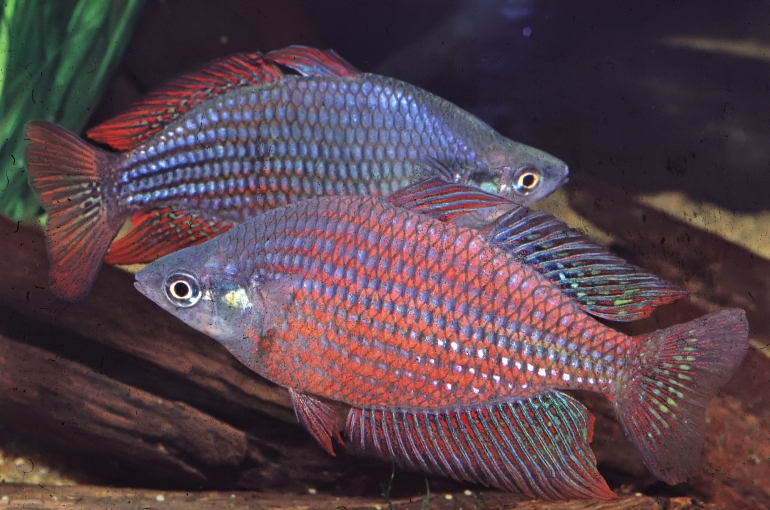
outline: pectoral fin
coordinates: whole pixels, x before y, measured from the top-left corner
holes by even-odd
[[[616,497],[596,469],[594,456],[588,444],[592,435],[593,418],[582,404],[562,393],[553,392],[518,401],[465,410],[430,411],[351,408],[348,416],[346,432],[352,450],[396,462],[405,467],[511,491],[523,492],[530,496],[551,500],[582,498],[612,499]]]
[[[296,416],[298,420],[311,434],[326,452],[335,457],[332,443],[332,439],[336,440],[339,444],[344,444],[340,435],[337,420],[337,412],[336,408],[314,397],[289,389]]]
[[[291,291],[303,280],[301,275],[284,274],[279,278],[273,279],[263,283],[258,284],[259,290],[264,300],[265,312],[262,328],[261,335],[265,335],[275,326],[286,307],[291,295]]]

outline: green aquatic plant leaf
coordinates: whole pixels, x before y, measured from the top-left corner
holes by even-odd
[[[126,46],[144,0],[78,0],[47,2],[27,2],[16,0],[6,0],[0,8],[0,214],[17,221],[44,221],[43,211],[29,186],[23,160],[24,148],[24,126],[30,120],[49,120],[78,133],[83,128]]]

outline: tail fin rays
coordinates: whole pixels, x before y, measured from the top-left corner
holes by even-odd
[[[621,378],[615,403],[622,425],[635,444],[647,466],[656,476],[670,484],[681,483],[697,472],[704,435],[706,406],[713,396],[730,378],[745,356],[748,346],[748,324],[743,310],[731,309],[705,316],[685,324],[678,325],[640,337],[642,347],[636,361]]]
[[[84,297],[92,285],[106,252],[122,221],[110,218],[104,204],[100,180],[100,170],[109,163],[112,155],[88,144],[75,135],[52,123],[36,121],[27,125],[26,132],[29,140],[26,155],[26,164],[31,177],[31,184],[49,217],[46,232],[46,242],[49,254],[51,290],[60,298],[73,301]]]

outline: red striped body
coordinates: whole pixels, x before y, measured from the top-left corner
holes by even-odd
[[[597,322],[546,275],[560,249],[571,243],[572,263],[585,247],[567,232],[552,229],[537,213],[519,218],[533,230],[520,229],[515,216],[501,221],[497,243],[474,231],[391,205],[402,200],[397,195],[391,203],[375,197],[327,197],[300,202],[265,213],[208,242],[162,258],[138,273],[136,288],[180,319],[223,343],[244,365],[289,390],[297,417],[325,450],[333,454],[333,441],[342,442],[333,405],[317,397],[351,404],[345,434],[352,449],[411,467],[464,480],[553,499],[577,497],[615,497],[597,471],[589,446],[593,422],[586,408],[555,390],[562,388],[601,391],[612,398],[620,421],[654,474],[669,483],[680,483],[697,472],[707,403],[741,363],[747,347],[748,328],[743,310],[727,310],[632,339]],[[521,239],[546,261],[544,266],[527,265],[499,243],[507,235],[509,240]],[[601,270],[577,268],[582,279],[608,279]],[[622,306],[631,292],[615,300]],[[547,235],[534,232],[545,224]],[[415,209],[425,204],[407,200]]]
[[[505,400],[541,392],[548,386],[608,390],[618,368],[623,366],[629,347],[628,338],[599,324],[573,304],[539,274],[469,231],[384,204],[379,198],[351,198],[309,201],[287,208],[282,215],[267,213],[261,221],[247,223],[222,237],[219,246],[235,241],[244,250],[233,260],[225,249],[214,258],[225,264],[235,264],[251,278],[274,278],[279,274],[300,274],[303,280],[274,329],[262,338],[252,338],[252,354],[242,361],[256,371],[279,384],[361,406],[398,406],[432,408]]]

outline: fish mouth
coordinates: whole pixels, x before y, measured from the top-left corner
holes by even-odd
[[[142,282],[138,281],[135,281],[134,284],[135,289],[145,296],[148,296],[148,293],[146,285]]]

